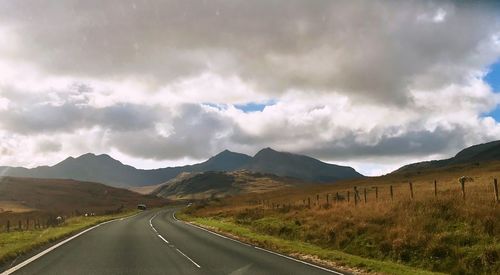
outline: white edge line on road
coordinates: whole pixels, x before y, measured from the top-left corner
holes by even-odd
[[[175,211],[174,213],[173,211],[172,216],[175,221],[179,221],[175,216]]]
[[[342,273],[332,270],[304,261],[288,256],[272,251],[259,247],[255,246],[253,247],[257,249],[263,251],[279,256],[283,257],[287,259],[295,261],[309,266],[313,267],[335,274],[340,275],[344,275],[344,273]]]
[[[193,263],[196,267],[201,268],[201,266],[199,265],[193,260],[181,251],[180,250],[176,248],[177,251],[186,258]]]
[[[197,228],[205,231],[209,233],[225,239],[233,241],[238,243],[249,247],[253,247],[252,245],[242,242],[238,240],[234,239],[228,237],[217,233],[204,228],[193,224],[187,223],[188,224]]]
[[[341,275],[345,275],[345,273],[338,272],[324,267],[307,262],[298,259],[269,250],[255,246],[253,246],[235,239],[222,235],[204,228],[197,225],[186,222],[184,222],[184,223],[202,230],[222,238],[230,240],[246,246],[252,247],[256,249],[270,253],[290,260],[300,263],[326,271],[334,274]],[[175,213],[173,213],[173,217],[177,220],[175,217]]]
[[[8,275],[13,273],[24,267],[34,261],[38,259],[66,243],[102,225],[113,222],[119,220],[123,220],[124,218],[119,218],[117,219],[116,219],[100,223],[85,230],[60,242],[39,253],[11,268],[1,273],[0,274],[1,275]],[[139,213],[132,216],[126,218],[130,218],[135,216],[139,214]]]

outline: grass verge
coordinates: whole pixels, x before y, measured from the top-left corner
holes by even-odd
[[[264,234],[253,231],[243,225],[237,224],[228,219],[220,219],[192,216],[185,213],[178,213],[177,218],[223,233],[229,234],[243,241],[257,245],[264,248],[323,265],[335,267],[361,273],[366,272],[371,273],[394,274],[408,275],[441,274],[433,272],[422,270],[396,263],[365,258],[345,253],[340,251],[322,248],[318,246],[301,241],[293,240],[288,240],[277,237]]]
[[[129,216],[138,212],[136,211],[123,212],[125,213],[109,215],[86,217],[75,217],[67,219],[66,221],[59,226],[39,230],[17,231],[0,233],[0,266],[14,260],[18,257],[43,246],[57,241],[70,236],[85,229],[106,221]]]

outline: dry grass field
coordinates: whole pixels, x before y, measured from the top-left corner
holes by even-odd
[[[256,233],[278,237],[284,240],[300,240],[320,247],[378,260],[390,261],[429,270],[457,274],[500,274],[500,204],[495,201],[493,183],[494,178],[500,178],[500,162],[490,162],[409,173],[400,173],[348,181],[342,181],[335,184],[310,187],[295,188],[262,194],[251,194],[232,197],[222,200],[199,204],[188,211],[188,215],[232,223],[249,229]],[[465,183],[465,201],[457,178],[462,176],[472,177],[474,182]],[[354,185],[359,193],[359,200],[354,200]],[[410,182],[412,182],[413,194],[411,199]],[[393,199],[390,195],[391,186],[393,190]],[[435,193],[434,183],[435,179],[437,188]],[[366,189],[366,203],[364,194]]]
[[[38,227],[44,227],[54,222],[54,218],[58,216],[67,217],[80,216],[93,213],[97,215],[113,214],[129,210],[135,209],[140,202],[153,207],[163,205],[167,202],[163,199],[151,196],[144,196],[125,189],[116,188],[97,183],[85,182],[70,180],[3,177],[0,181],[0,231],[7,231],[7,223],[10,223],[10,229],[14,230]]]

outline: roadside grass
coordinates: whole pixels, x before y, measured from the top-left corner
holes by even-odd
[[[392,262],[383,261],[365,258],[335,250],[323,248],[306,242],[290,239],[286,239],[257,232],[244,225],[238,224],[228,219],[221,219],[201,217],[195,217],[185,213],[180,213],[176,216],[183,220],[223,233],[227,233],[245,242],[251,243],[259,246],[268,249],[326,266],[332,265],[333,267],[342,268],[353,271],[362,271],[389,274],[413,275],[436,274],[441,274],[415,268]]]
[[[106,221],[129,216],[139,212],[134,210],[117,214],[86,217],[81,216],[77,217],[73,217],[66,220],[61,225],[42,229],[36,229],[25,231],[13,231],[0,233],[0,266],[14,260],[18,257],[43,246],[57,241],[70,236],[85,229]]]
[[[494,202],[493,179],[500,176],[500,161],[487,164],[475,164],[470,167],[455,167],[418,173],[406,173],[338,182],[334,184],[290,189],[260,194],[249,194],[196,203],[185,211],[200,224],[210,222],[223,231],[230,229],[229,224],[248,229],[255,234],[274,237],[297,246],[302,243],[319,248],[311,251],[316,255],[328,255],[326,251],[338,251],[363,258],[409,266],[418,269],[455,274],[500,274],[500,204]],[[463,175],[473,177],[474,181],[465,185],[466,197],[464,201],[457,179]],[[370,271],[393,274],[403,274],[399,271],[368,266]],[[358,204],[354,203],[354,185],[360,193]],[[348,265],[360,266],[354,261],[341,260]],[[413,184],[413,199],[411,194],[409,182]],[[434,180],[438,180],[436,194]],[[326,258],[335,260],[335,255]],[[394,195],[391,199],[391,188]]]

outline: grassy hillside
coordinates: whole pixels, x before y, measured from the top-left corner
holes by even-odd
[[[83,182],[71,180],[43,179],[3,177],[0,181],[0,231],[6,231],[8,221],[13,229],[19,228],[19,221],[22,228],[33,228],[37,222],[44,226],[48,223],[52,223],[54,218],[58,216],[68,217],[75,216],[81,216],[86,213],[100,215],[117,213],[133,209],[140,203],[144,203],[150,206],[160,206],[167,202],[163,199],[152,196],[145,196],[123,189],[111,187],[99,183]]]
[[[429,270],[457,274],[500,274],[500,204],[494,202],[493,179],[500,176],[500,161],[392,174],[386,176],[345,181],[341,181],[334,185],[295,188],[284,191],[238,196],[195,206],[187,213],[199,221],[207,220],[209,224],[230,224],[250,230],[254,234],[273,237],[286,241],[298,241],[331,251],[338,251],[371,259],[392,262]],[[344,263],[384,273],[400,274],[382,267],[331,256],[312,250],[305,253],[312,253],[320,259]],[[460,185],[457,180],[461,176],[471,176],[475,181],[465,185],[466,197],[463,201]],[[355,205],[354,186],[356,186],[360,196]],[[437,180],[437,195],[434,189],[434,180]],[[410,180],[413,188],[413,200],[410,191]],[[293,253],[301,253],[299,245]],[[391,185],[393,190],[393,200],[390,195]],[[366,203],[364,194],[366,189]]]
[[[199,200],[211,198],[220,198],[233,195],[248,193],[260,193],[282,189],[288,187],[302,185],[306,183],[299,180],[267,174],[248,172],[250,171],[236,171],[234,172],[209,172],[201,173],[181,174],[179,177],[168,182],[163,186],[155,191],[154,194],[172,200]]]
[[[462,150],[453,157],[448,159],[428,161],[421,162],[407,165],[400,168],[397,172],[413,172],[426,169],[440,168],[444,168],[453,165],[460,165],[475,164],[477,165],[481,163],[500,160],[500,141],[493,141],[487,143],[479,144],[472,146],[466,148]]]

